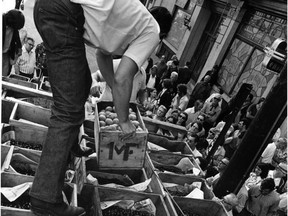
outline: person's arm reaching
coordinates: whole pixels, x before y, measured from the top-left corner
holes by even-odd
[[[131,95],[134,75],[137,73],[138,68],[135,62],[131,59],[125,56],[123,56],[121,61],[114,76],[112,57],[110,54],[106,54],[99,50],[96,54],[97,58],[97,62],[102,75],[112,90],[113,100],[119,120],[119,124],[122,130],[123,134],[122,139],[126,139],[130,137],[134,136],[136,129],[129,119],[129,102]]]
[[[120,126],[123,132],[123,136],[122,139],[126,139],[130,137],[134,136],[136,128],[135,127],[131,122],[128,117],[129,113],[129,102],[131,95],[133,84],[133,79],[136,73],[137,73],[138,67],[134,61],[128,57],[124,56],[123,56],[118,68],[115,74],[112,91],[114,104],[117,112]]]

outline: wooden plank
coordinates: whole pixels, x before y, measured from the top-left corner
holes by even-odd
[[[53,100],[52,99],[52,93],[39,90],[30,88],[28,87],[23,86],[12,83],[10,83],[6,81],[2,81],[2,88],[3,90],[7,90],[16,92],[27,95],[28,96],[42,97],[45,98]]]
[[[1,172],[5,171],[6,169],[7,171],[10,165],[13,153],[14,147],[15,146],[7,146],[1,145]]]
[[[175,133],[186,133],[186,128],[182,126],[177,125],[166,122],[153,119],[152,119],[148,117],[142,117],[145,124],[149,132],[156,133],[160,127],[162,129],[168,130]]]
[[[2,81],[8,82],[12,84],[14,84],[28,88],[33,89],[33,90],[38,89],[38,85],[34,83],[30,82],[17,79],[10,78],[8,77],[3,77],[2,75]]]
[[[4,216],[35,216],[31,211],[31,210],[22,209],[14,208],[3,206],[1,206],[1,215]]]
[[[1,123],[5,123],[7,124],[9,123],[9,119],[11,115],[11,113],[14,107],[15,103],[16,102],[9,101],[5,99],[2,99],[1,102],[2,107],[1,116]]]

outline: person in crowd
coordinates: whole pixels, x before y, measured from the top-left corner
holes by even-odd
[[[227,212],[227,215],[229,216],[233,216],[233,211],[232,213],[233,208],[234,208],[238,205],[239,201],[237,197],[234,193],[230,193],[226,195],[220,200]]]
[[[147,99],[144,103],[145,113],[146,116],[149,116],[155,113],[157,106],[157,90],[154,88],[153,88],[150,90],[150,94]]]
[[[14,66],[15,70],[15,73],[26,77],[30,79],[37,78],[36,69],[35,71],[36,63],[36,57],[34,52],[33,49],[35,45],[35,42],[33,38],[29,37],[28,36],[26,43],[23,45],[22,50],[22,55],[18,57],[18,58]]]
[[[162,80],[166,78],[169,78],[170,77],[172,72],[176,72],[178,75],[178,71],[179,61],[177,60],[173,60],[171,64],[170,63],[168,67],[167,65],[167,69],[163,74],[161,78]]]
[[[15,0],[15,9],[19,10],[21,10],[19,9],[24,10],[24,0]]]
[[[200,124],[201,124],[202,127],[199,127],[199,132],[196,134],[200,137],[204,137],[205,135],[205,130],[203,126],[204,119],[205,119],[204,115],[200,114],[197,116],[195,123],[196,122]],[[186,127],[189,132],[189,128],[191,127],[191,124],[193,124],[193,121],[192,123],[186,126]]]
[[[165,121],[165,117],[167,110],[167,109],[164,105],[160,105],[156,111],[156,112],[153,116],[152,114],[152,119],[163,121]]]
[[[199,158],[202,158],[202,154],[196,149],[196,146],[199,141],[199,137],[197,135],[189,134],[188,134],[186,139],[185,140],[188,145],[192,151],[193,155],[196,159],[196,161],[200,164]]]
[[[190,134],[197,135],[199,138],[198,133],[201,132],[203,127],[202,124],[196,121],[194,122],[193,122],[189,125],[188,126],[187,128],[186,126],[187,132],[187,134]]]
[[[176,96],[172,99],[171,106],[170,110],[167,112],[171,114],[172,110],[177,109],[180,111],[184,111],[186,109],[189,99],[187,95],[187,86],[184,84],[179,84],[177,87],[177,92]],[[186,113],[188,117],[188,115],[186,112],[185,115]]]
[[[177,109],[173,109],[175,110],[172,110],[171,114],[176,120],[175,125],[177,121],[180,113],[181,112]]]
[[[287,215],[287,163],[280,163],[275,169],[273,173],[273,178],[275,182],[276,188],[276,193],[277,191],[280,195],[280,201],[278,207],[277,214],[275,215],[280,216],[282,216]]]
[[[209,143],[208,150],[209,152],[212,148],[214,143],[218,137],[220,133],[220,130],[215,127],[213,127],[209,129],[206,139],[208,142]],[[208,155],[208,152],[207,153]]]
[[[246,201],[247,203],[248,195],[248,190],[253,186],[260,185],[262,180],[268,176],[266,175],[263,179],[261,175],[262,171],[263,170],[259,167],[262,165],[256,165],[256,166],[247,179],[237,194],[237,195],[239,202],[237,206],[235,207],[234,211],[234,215],[239,215],[245,206]]]
[[[272,216],[276,213],[280,200],[279,194],[275,191],[275,186],[274,179],[270,178],[267,178],[262,181],[260,185],[256,185],[251,187],[248,191],[248,198],[244,208],[243,209],[241,213],[241,215],[243,215]]]
[[[146,85],[148,93],[149,93],[150,90],[155,88],[157,91],[158,92],[159,92],[161,87],[160,82],[160,78],[156,76],[157,72],[157,66],[155,65],[154,64],[150,70],[150,72],[146,78]]]
[[[171,92],[172,84],[170,79],[164,79],[162,83],[162,89],[158,94],[158,106],[163,105],[168,109],[170,108],[171,102],[173,98]]]
[[[207,131],[212,127],[213,127],[216,122],[217,119],[221,111],[221,107],[219,106],[219,102],[221,99],[222,98],[220,94],[218,94],[212,98],[209,103],[204,103],[204,105],[200,112],[202,114],[206,117],[205,118],[203,125],[206,131]]]
[[[212,87],[210,83],[211,77],[208,75],[204,77],[204,80],[197,83],[191,93],[188,105],[188,107],[192,107],[194,105],[195,101],[199,99],[203,101],[205,101],[209,96],[212,89]]]
[[[183,126],[184,127],[186,123],[188,117],[187,113],[183,112],[180,112],[178,116],[178,121],[177,119],[176,125]]]
[[[45,47],[43,42],[42,42],[38,44],[35,49],[36,61],[36,65],[37,69],[40,69],[43,76],[48,76],[47,65],[47,59],[46,54]]]
[[[83,151],[78,144],[79,129],[84,120],[85,114],[84,105],[89,94],[91,85],[91,74],[86,57],[85,43],[89,46],[96,48],[96,57],[99,68],[108,85],[112,88],[113,99],[122,132],[119,138],[125,140],[135,136],[136,128],[129,119],[129,102],[132,90],[133,77],[159,44],[160,40],[167,36],[172,24],[172,16],[166,8],[160,7],[152,7],[149,12],[140,1],[126,0],[109,1],[65,0],[60,1],[54,0],[36,0],[34,6],[34,21],[37,29],[44,43],[47,54],[47,65],[53,96],[54,106],[52,106],[52,113],[45,143],[30,193],[31,210],[36,214],[48,214],[58,216],[78,216],[86,214],[82,207],[75,207],[68,205],[63,201],[62,192],[67,162],[70,150],[74,150],[74,145],[79,152],[78,156],[87,156],[88,151]],[[112,59],[113,55],[122,55],[121,61],[117,70],[114,75]]]
[[[168,130],[160,128],[159,128],[157,132],[156,133],[164,136],[169,137],[173,139],[175,139],[175,138],[172,132]],[[175,124],[177,120],[178,119],[173,118],[175,117],[171,115],[169,116],[165,119],[165,122],[172,123],[170,124]]]
[[[252,102],[254,97],[252,93],[250,93],[247,97],[240,109],[239,114],[239,121],[245,118],[246,118],[246,114],[248,109],[251,104],[252,106]]]
[[[196,121],[197,118],[200,113],[201,109],[202,109],[204,104],[203,101],[199,100],[196,100],[193,107],[191,107],[187,108],[184,112],[186,112],[188,114],[188,118],[186,122],[186,126],[192,122]]]
[[[173,98],[177,93],[177,89],[178,83],[177,79],[178,81],[178,73],[175,71],[173,71],[170,76],[170,78],[172,85],[172,94]]]
[[[10,75],[12,67],[11,61],[15,62],[22,53],[22,44],[19,35],[19,30],[22,29],[25,23],[25,18],[23,14],[23,13],[18,10],[14,9],[13,9],[2,15],[2,76],[6,76]]]
[[[246,117],[250,122],[250,124],[255,117],[258,111],[259,111],[263,104],[265,100],[265,98],[261,97],[263,98],[260,98],[258,102],[250,105],[247,109],[246,116]]]
[[[154,64],[153,65],[153,60],[150,56],[147,60],[147,67],[145,69],[146,73],[146,77],[148,77],[149,72],[150,74],[150,69],[152,68]]]
[[[215,187],[215,186],[226,169],[229,163],[229,159],[225,158],[223,158],[219,163],[217,169],[218,167],[218,173],[215,175],[211,177],[206,178],[207,183],[211,188]]]
[[[176,54],[172,55],[171,59],[169,61],[168,60],[166,64],[168,68],[169,67],[173,64],[173,61],[178,61],[178,59],[176,55],[174,55]]]
[[[139,103],[139,104],[143,105],[145,100],[147,99],[145,89],[146,91],[146,75],[145,71],[143,67],[140,67],[140,68],[134,76],[133,81],[133,86],[131,95],[130,100],[130,102]],[[92,84],[90,89],[90,93],[93,95],[98,95],[97,91],[99,90],[99,87],[98,83],[101,82],[105,82],[105,80],[102,74],[104,74],[99,70],[96,71],[96,72],[92,74]],[[99,101],[113,101],[112,93],[111,89],[107,83],[107,81],[103,91],[100,95]],[[115,74],[117,71],[121,61],[121,59],[114,59],[113,62],[113,70]]]
[[[281,162],[275,169],[273,172],[273,178],[275,182],[276,187],[276,191],[280,194],[287,192],[287,163]],[[277,178],[277,182],[276,184],[276,180]]]
[[[210,82],[211,86],[216,85],[217,83],[218,77],[219,67],[218,65],[214,65],[212,69],[206,72],[206,73],[202,79],[201,81],[204,81],[205,76],[209,75],[211,78],[209,82]]]
[[[265,163],[270,170],[274,170],[276,165],[277,164],[273,162],[273,158],[277,148],[277,153],[278,151],[280,156],[282,151],[282,155],[287,155],[286,151],[287,147],[287,139],[285,138],[280,137],[276,142],[271,142],[273,143],[268,144],[264,151],[262,152],[261,157],[260,157],[258,162],[263,163]]]
[[[191,63],[188,61],[186,61],[184,67],[179,67],[178,72],[178,83],[187,84],[189,82],[191,75],[192,72],[189,67],[191,66]]]
[[[158,70],[157,69],[157,73],[156,76],[161,79],[162,79],[162,77],[166,70],[167,70],[166,57],[165,55],[162,55],[160,59],[155,65],[156,65]]]

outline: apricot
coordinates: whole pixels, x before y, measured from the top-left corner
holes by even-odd
[[[104,115],[99,115],[99,121],[105,121],[106,120],[106,116]]]
[[[106,118],[105,122],[107,126],[108,125],[112,125],[113,124],[113,120],[110,118]]]

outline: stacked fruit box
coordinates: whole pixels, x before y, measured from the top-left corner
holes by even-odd
[[[103,102],[98,102],[95,108],[95,125],[94,129],[95,137],[95,142],[96,150],[98,158],[98,162],[99,168],[103,169],[120,168],[142,168],[144,163],[147,143],[147,136],[148,132],[144,124],[141,116],[136,104],[130,103],[129,114],[130,119],[137,129],[136,130],[136,135],[132,138],[125,141],[120,141],[120,136],[122,132],[118,124],[119,122],[114,106],[112,102]]]

